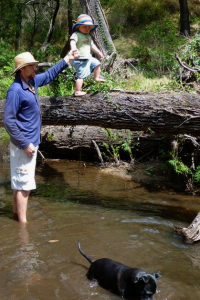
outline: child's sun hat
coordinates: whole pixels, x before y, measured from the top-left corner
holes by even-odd
[[[72,29],[72,32],[75,32],[78,27],[82,25],[92,26],[90,30],[90,32],[94,30],[98,27],[98,24],[94,24],[91,17],[89,15],[85,14],[80,14],[82,15],[79,15],[77,19],[75,24]]]

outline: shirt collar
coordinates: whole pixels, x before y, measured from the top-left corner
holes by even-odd
[[[16,83],[20,83],[23,89],[25,90],[29,89],[29,85],[20,78],[22,77],[16,77],[15,80]]]

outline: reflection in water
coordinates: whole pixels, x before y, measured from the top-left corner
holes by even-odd
[[[53,163],[38,170],[37,179],[39,185],[38,190],[30,196],[28,211],[29,224],[23,226],[9,218],[5,212],[0,214],[1,237],[0,252],[0,291],[1,299],[25,300],[30,299],[52,300],[56,299],[79,300],[95,299],[118,300],[118,297],[98,286],[97,283],[88,281],[86,275],[89,264],[79,253],[77,247],[77,241],[81,240],[81,245],[85,252],[95,260],[102,257],[108,257],[121,262],[130,266],[142,268],[150,272],[161,272],[162,276],[159,280],[158,287],[158,292],[155,296],[155,300],[200,299],[200,293],[199,279],[200,273],[200,242],[193,245],[184,244],[182,238],[173,232],[173,225],[177,222],[176,215],[193,211],[195,217],[199,208],[199,199],[176,195],[166,195],[149,193],[143,188],[129,181],[103,174],[93,167],[85,169],[79,177],[79,189],[77,189],[77,170],[74,162],[60,163]],[[3,201],[12,202],[11,192],[5,190],[1,197]],[[187,221],[180,217],[181,226],[188,226]],[[50,240],[57,240],[57,243],[49,243]],[[151,207],[157,207],[150,213]],[[2,205],[2,211],[6,211]]]

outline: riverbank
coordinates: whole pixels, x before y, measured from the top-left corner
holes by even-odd
[[[188,194],[184,190],[183,185],[176,181],[171,180],[165,173],[163,169],[163,163],[152,159],[148,161],[141,163],[138,162],[130,164],[132,163],[121,162],[119,165],[114,164],[110,164],[105,167],[101,169],[101,172],[112,175],[112,176],[116,176],[134,181],[146,187],[150,191],[161,191],[168,194],[184,193]]]

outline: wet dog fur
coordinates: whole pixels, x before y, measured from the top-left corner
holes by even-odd
[[[127,299],[152,300],[154,299],[154,295],[157,290],[157,279],[161,276],[160,273],[146,273],[144,270],[127,266],[120,263],[107,258],[98,259],[95,261],[85,254],[81,248],[79,241],[78,243],[78,249],[81,254],[89,261],[90,265],[87,275],[89,280],[95,280],[104,288],[118,295]]]

